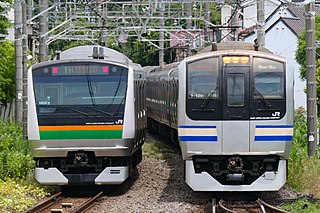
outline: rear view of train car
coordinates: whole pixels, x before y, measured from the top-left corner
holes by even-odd
[[[179,91],[178,130],[179,140],[186,169],[186,181],[190,187],[197,191],[274,191],[280,189],[286,181],[286,169],[293,136],[293,77],[286,69],[286,61],[282,58],[267,52],[242,49],[234,49],[240,45],[234,44],[228,49],[201,54],[184,60],[179,67]]]
[[[134,89],[139,85],[143,85],[145,76],[140,66],[132,63],[127,57],[120,53],[104,47],[82,46],[66,50],[57,56],[59,60],[49,61],[34,65],[29,71],[28,76],[28,137],[31,142],[31,150],[36,163],[35,175],[38,182],[47,185],[119,184],[126,180],[132,170],[142,159],[141,147],[144,141],[145,127],[144,99],[142,91],[137,98]]]

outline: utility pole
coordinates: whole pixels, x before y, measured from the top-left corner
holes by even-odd
[[[192,27],[192,2],[191,0],[187,0],[186,7],[186,17],[187,15],[186,24],[186,30],[189,31]],[[186,53],[184,53],[183,59],[186,55],[187,58],[190,54],[191,49],[191,45],[193,44],[189,43],[187,45]]]
[[[47,40],[48,25],[48,13],[46,12],[42,14],[39,19],[40,30],[39,49],[39,60],[40,62],[47,61],[48,54],[48,50],[46,42]],[[44,11],[48,9],[48,0],[39,0],[39,6],[40,12]]]
[[[22,26],[23,28],[22,19],[22,3],[18,1],[19,2],[15,2],[14,13],[14,18],[15,22],[14,26],[15,30],[15,49],[16,77],[16,95],[15,104],[16,102],[15,115],[16,121],[21,124],[22,124],[23,120],[23,66],[22,62],[23,58],[22,47],[22,37],[23,31]]]
[[[257,42],[259,45],[260,46],[265,46],[265,31],[264,27],[265,23],[265,15],[264,17],[265,11],[264,0],[257,0]]]
[[[209,24],[208,24],[210,21],[210,3],[206,2],[205,5],[205,20],[208,22],[205,22],[205,40],[206,42],[210,41],[210,35]]]
[[[314,0],[309,3],[305,5],[305,9],[306,13],[305,14],[306,36],[306,61],[307,83],[307,120],[308,142],[308,155],[309,157],[313,156],[317,148],[318,135],[317,134],[317,111],[316,80],[316,58],[315,35],[315,2]]]
[[[164,18],[165,4],[164,4],[160,2],[159,4],[160,8],[159,7],[160,13],[160,25],[159,42],[159,66],[164,66]]]
[[[22,103],[23,101],[22,108],[22,118],[23,134],[23,138],[27,140],[27,82],[28,62],[28,39],[27,20],[27,4],[24,0],[22,3],[22,32],[23,36],[22,41],[22,56],[23,54],[22,61],[22,81],[23,85],[22,98]]]

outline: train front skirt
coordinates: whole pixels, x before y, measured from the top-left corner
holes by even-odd
[[[75,185],[84,184],[107,185],[120,184],[126,180],[129,176],[129,166],[120,166],[116,167],[107,167],[99,174],[63,174],[56,168],[47,168],[49,169],[41,168],[35,168],[35,174],[36,179],[40,184],[49,185]]]
[[[266,172],[262,175],[250,185],[223,185],[219,183],[219,182],[206,172],[196,173],[194,169],[194,165],[192,160],[185,160],[186,171],[186,183],[195,191],[276,191],[280,189],[284,185],[286,181],[286,160],[279,160],[278,170],[276,172],[274,171]]]

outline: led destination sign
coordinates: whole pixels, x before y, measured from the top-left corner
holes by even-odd
[[[109,75],[109,66],[107,65],[97,65],[89,64],[91,65],[85,64],[81,64],[79,65],[67,65],[53,66],[50,71],[52,76],[65,75]],[[112,72],[118,72],[116,71],[120,69],[117,67],[113,66],[112,68]],[[44,70],[44,72],[49,72],[49,70]],[[44,68],[47,69],[49,68]]]

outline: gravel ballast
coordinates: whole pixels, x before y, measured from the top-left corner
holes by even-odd
[[[171,151],[169,156],[165,159],[155,159],[149,156],[144,155],[143,161],[138,166],[136,170],[130,178],[126,182],[119,186],[110,187],[106,196],[101,199],[98,204],[88,211],[93,213],[110,212],[211,212],[211,202],[213,194],[210,192],[194,192],[184,181],[184,174],[183,161],[179,152],[175,151]],[[287,187],[283,187],[279,192],[266,193],[262,193],[263,199],[275,201],[285,199],[293,199],[300,195]],[[155,136],[147,136],[146,144],[151,143],[161,147],[161,140]],[[172,150],[177,150],[173,146]]]

